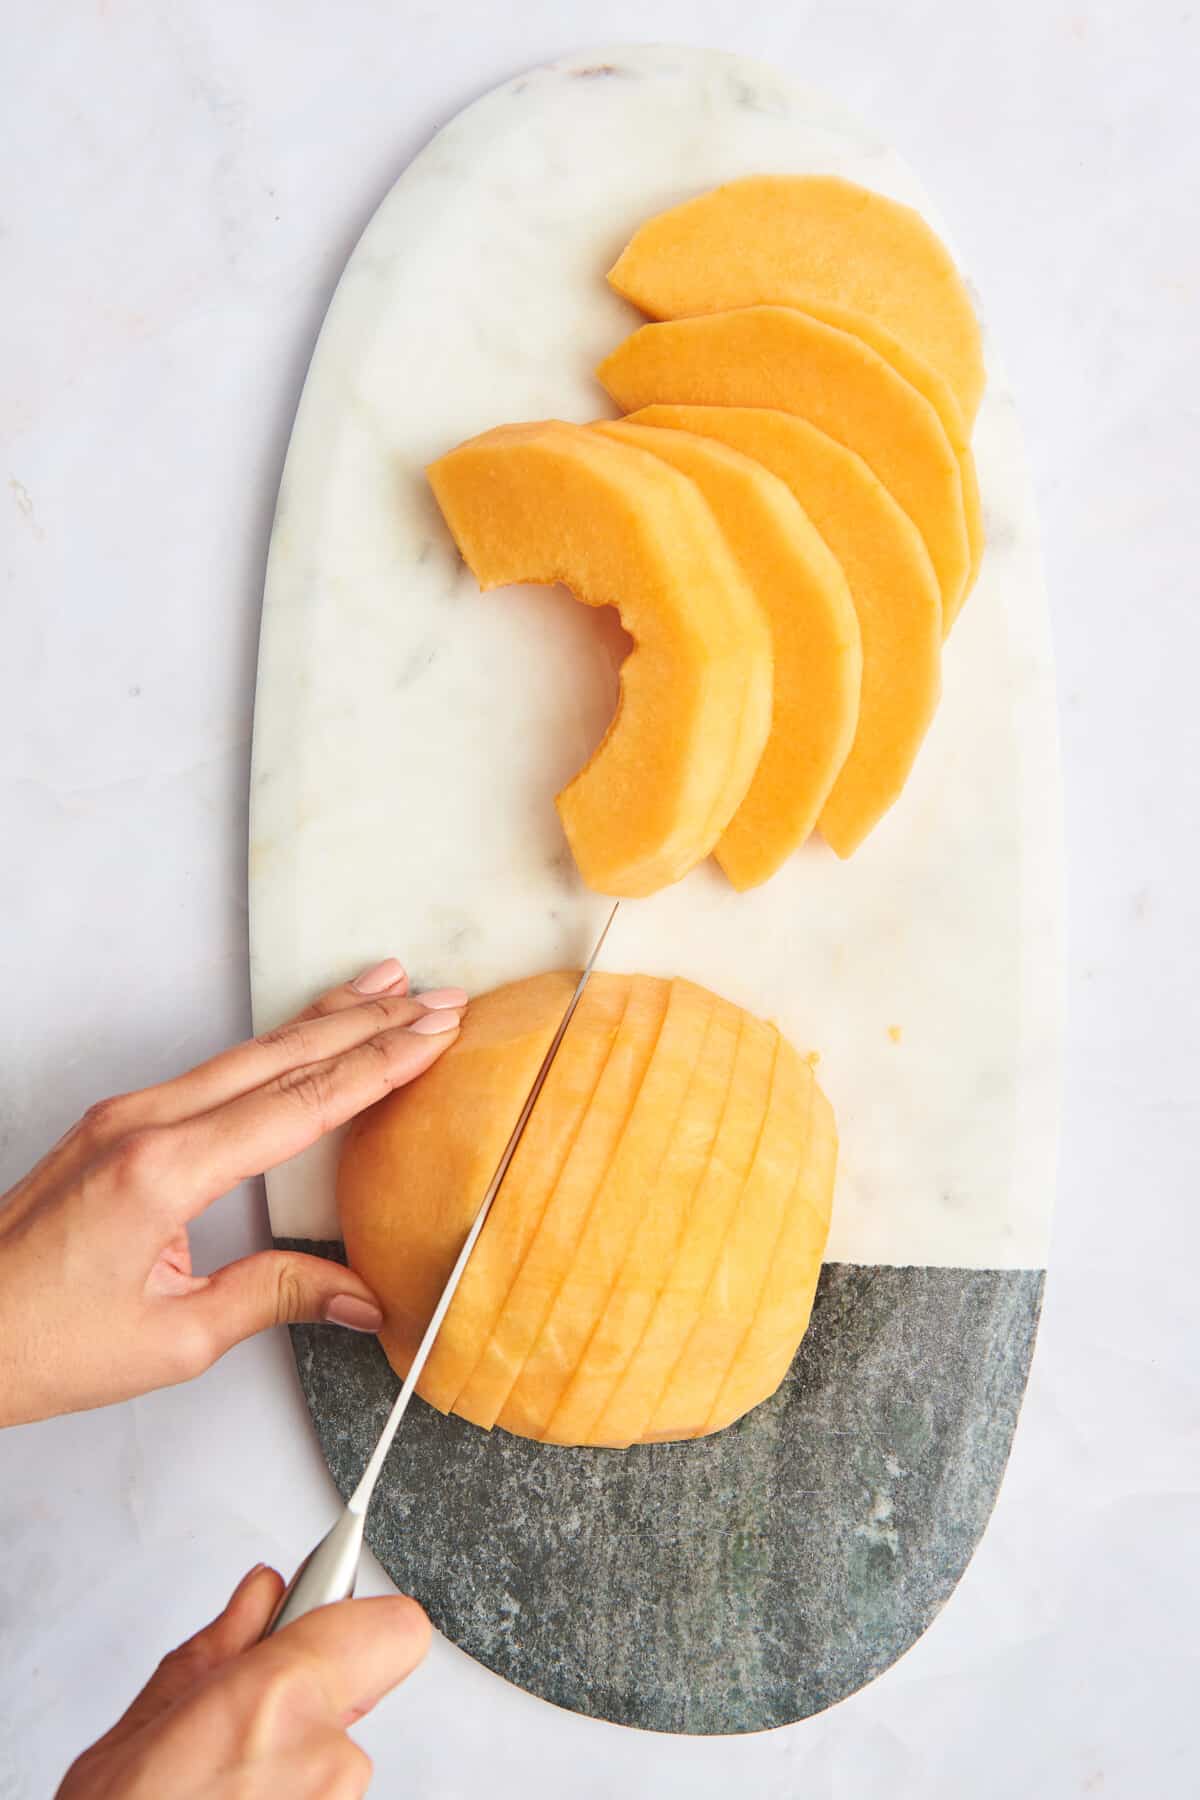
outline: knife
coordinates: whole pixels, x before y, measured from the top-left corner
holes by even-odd
[[[265,1631],[264,1637],[323,1605],[346,1599],[354,1593],[368,1509],[380,1472],[470,1258],[595,965],[619,907],[619,901],[613,905],[550,1044],[425,1331],[379,1439],[358,1484],[333,1526],[302,1562],[284,1592]]]

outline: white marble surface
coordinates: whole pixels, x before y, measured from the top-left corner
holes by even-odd
[[[711,1744],[647,1738],[565,1716],[505,1687],[442,1643],[409,1688],[360,1729],[387,1796],[726,1794],[1009,1800],[1016,1793],[1181,1800],[1192,1792],[1199,1466],[1196,1300],[1200,974],[1194,953],[1200,630],[1194,594],[1196,163],[1191,96],[1197,25],[1177,8],[1033,4],[786,10],[757,5],[610,3],[602,18],[562,0],[528,0],[512,23],[484,4],[396,9],[363,1],[303,7],[258,5],[27,9],[6,24],[0,365],[6,628],[0,934],[7,987],[0,1079],[0,1180],[11,1180],[91,1097],[178,1068],[246,1029],[245,804],[257,612],[271,507],[301,379],[333,282],[373,208],[434,125],[515,69],[597,40],[690,38],[766,57],[866,114],[922,171],[979,283],[1017,391],[1042,515],[1062,707],[1069,889],[1068,1056],[1052,1279],[1030,1394],[994,1522],[957,1595],[921,1643],[867,1692],[813,1723],[760,1739]],[[154,1658],[216,1605],[239,1571],[261,1555],[290,1563],[323,1525],[331,1496],[282,1340],[248,1345],[193,1388],[0,1437],[0,1791],[6,1800],[43,1800],[71,1750],[110,1722]],[[265,1235],[260,1191],[227,1200],[200,1228],[200,1255],[212,1263]]]
[[[755,170],[839,174],[937,214],[899,157],[831,100],[763,64],[709,50],[612,48],[518,75],[452,120],[398,180],[355,250],[324,323],[288,451],[268,566],[256,706],[250,827],[251,971],[256,1022],[273,1026],[370,958],[382,937],[399,929],[418,978],[475,988],[583,960],[606,906],[579,881],[551,800],[602,737],[615,700],[604,622],[557,591],[529,587],[481,597],[432,501],[423,468],[465,437],[505,421],[552,416],[584,421],[610,410],[592,371],[639,320],[602,278],[639,221],[693,193]],[[945,651],[944,700],[902,800],[848,864],[814,841],[763,887],[739,896],[710,862],[652,900],[626,904],[610,943],[609,966],[692,977],[776,1020],[797,1044],[820,1050],[822,1080],[837,1112],[842,1147],[828,1258],[866,1264],[1043,1267],[1054,1188],[1058,1087],[1061,873],[1057,739],[1046,608],[1019,426],[983,305],[989,384],[974,439],[989,541],[979,584]],[[337,1237],[333,1138],[267,1177],[271,1223],[281,1236]]]

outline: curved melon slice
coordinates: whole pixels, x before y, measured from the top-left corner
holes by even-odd
[[[428,1403],[449,1412],[467,1387],[509,1294],[548,1199],[573,1144],[619,1030],[629,993],[629,978],[597,971],[590,979],[506,1175],[504,1185],[467,1266],[422,1375],[418,1391]],[[422,1193],[439,1192],[444,1181],[461,1200],[460,1236],[464,1236],[511,1131],[522,1082],[526,1093],[573,990],[574,977],[565,974],[507,985],[466,1014],[455,1048],[455,1064],[423,1087],[423,1104],[406,1126],[404,1176]],[[383,1347],[396,1365],[405,1367],[420,1333],[402,1347],[395,1342],[390,1320]],[[364,1199],[361,1183],[347,1231],[357,1242]],[[408,1247],[400,1243],[394,1253],[403,1259]],[[460,1159],[447,1167],[451,1151]]]
[[[631,978],[621,1022],[587,1110],[547,1202],[507,1298],[470,1379],[456,1401],[454,1411],[475,1423],[489,1428],[496,1423],[539,1340],[597,1193],[617,1152],[666,1015],[671,983],[665,980],[640,976]]]
[[[649,1435],[649,1422],[696,1322],[752,1163],[770,1098],[777,1036],[772,1026],[741,1012],[729,1083],[707,1167],[687,1204],[673,1264],[627,1363],[587,1435],[592,1444],[622,1445],[643,1443]],[[693,1437],[701,1418],[686,1419],[684,1435]]]
[[[860,459],[796,416],[768,409],[654,405],[633,416],[637,422],[712,437],[758,460],[788,485],[843,567],[857,611],[862,635],[863,673],[858,725],[854,745],[823,809],[818,829],[839,856],[849,856],[898,797],[935,711],[941,683],[941,608],[935,575],[915,526]]]
[[[637,1243],[640,1227],[656,1209],[670,1210],[672,1201],[663,1177],[677,1126],[689,1107],[696,1069],[705,1055],[716,996],[686,980],[675,980],[653,1054],[619,1145],[593,1204],[538,1340],[500,1414],[499,1425],[548,1442],[570,1444],[585,1441],[588,1427],[603,1401],[621,1349],[605,1331],[605,1316],[614,1295],[657,1289],[665,1275],[666,1237]],[[607,1326],[619,1325],[623,1309],[619,1306]],[[663,1254],[647,1260],[648,1247]]]
[[[944,606],[952,616],[965,590],[970,560],[961,477],[956,454],[932,405],[861,339],[788,307],[762,306],[643,326],[618,346],[598,368],[598,379],[626,413],[657,403],[720,405],[779,409],[797,414],[861,456],[919,528],[937,572]]]
[[[856,334],[930,402],[939,417],[954,450],[959,466],[969,558],[967,578],[954,608],[944,608],[943,633],[947,634],[976,582],[986,544],[981,497],[969,429],[951,384],[936,370],[869,317],[833,304],[809,304],[802,309],[825,323]]]
[[[564,830],[585,882],[612,895],[646,895],[678,879],[710,851],[745,795],[769,729],[771,698],[770,641],[764,621],[711,514],[691,483],[657,459],[579,427],[552,421],[490,430],[433,463],[428,478],[460,550],[483,589],[519,582],[562,582],[587,605],[615,605],[636,646],[622,666],[618,710],[599,748],[556,799]]]
[[[650,1439],[701,1436],[755,1316],[768,1277],[771,1257],[782,1230],[798,1164],[807,1153],[813,1079],[811,1068],[785,1040],[777,1036],[767,1106],[750,1167],[719,1244],[696,1317],[653,1408],[645,1432]],[[756,1404],[772,1390],[763,1387],[749,1403]]]
[[[713,852],[733,885],[741,891],[765,881],[812,831],[854,741],[859,710],[862,664],[860,629],[854,603],[841,566],[786,485],[757,462],[711,438],[623,421],[593,428],[656,454],[694,480],[713,512],[765,616],[772,635],[774,691],[771,731],[748,792]]]
[[[969,293],[946,247],[915,210],[841,177],[764,175],[734,180],[649,219],[635,234],[607,277],[614,288],[651,317],[665,319],[761,304],[784,304],[812,311],[827,303],[860,315],[887,331],[950,383],[969,428],[976,415],[985,380],[980,331]]]
[[[808,1326],[829,1227],[838,1142],[832,1107],[814,1080],[812,1086],[809,1142],[768,1266],[768,1270],[752,1320],[734,1356],[703,1429],[706,1434],[723,1428],[773,1392],[788,1370]]]

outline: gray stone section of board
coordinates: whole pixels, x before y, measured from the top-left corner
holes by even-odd
[[[924,1630],[958,1581],[988,1520],[1010,1448],[1035,1337],[1044,1277],[1039,1273],[832,1265],[823,1270],[810,1329],[780,1390],[739,1422],[709,1439],[612,1451],[549,1447],[476,1427],[415,1402],[381,1480],[366,1536],[398,1587],[417,1596],[444,1634],[500,1675],[561,1706],[629,1726],[714,1735],[762,1730],[802,1719],[853,1693],[893,1663]],[[298,1367],[326,1458],[343,1495],[354,1486],[399,1385],[374,1339],[320,1325],[292,1328]],[[341,1256],[340,1245],[302,1246]]]

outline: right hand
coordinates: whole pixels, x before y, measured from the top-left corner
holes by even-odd
[[[386,1693],[405,1679],[427,1652],[431,1625],[417,1602],[402,1596],[347,1601],[317,1609],[260,1642],[284,1586],[276,1572],[260,1566],[244,1577],[220,1617],[167,1656],[119,1722],[71,1766],[58,1791],[57,1800],[361,1800],[373,1774],[370,1759],[345,1733]]]

